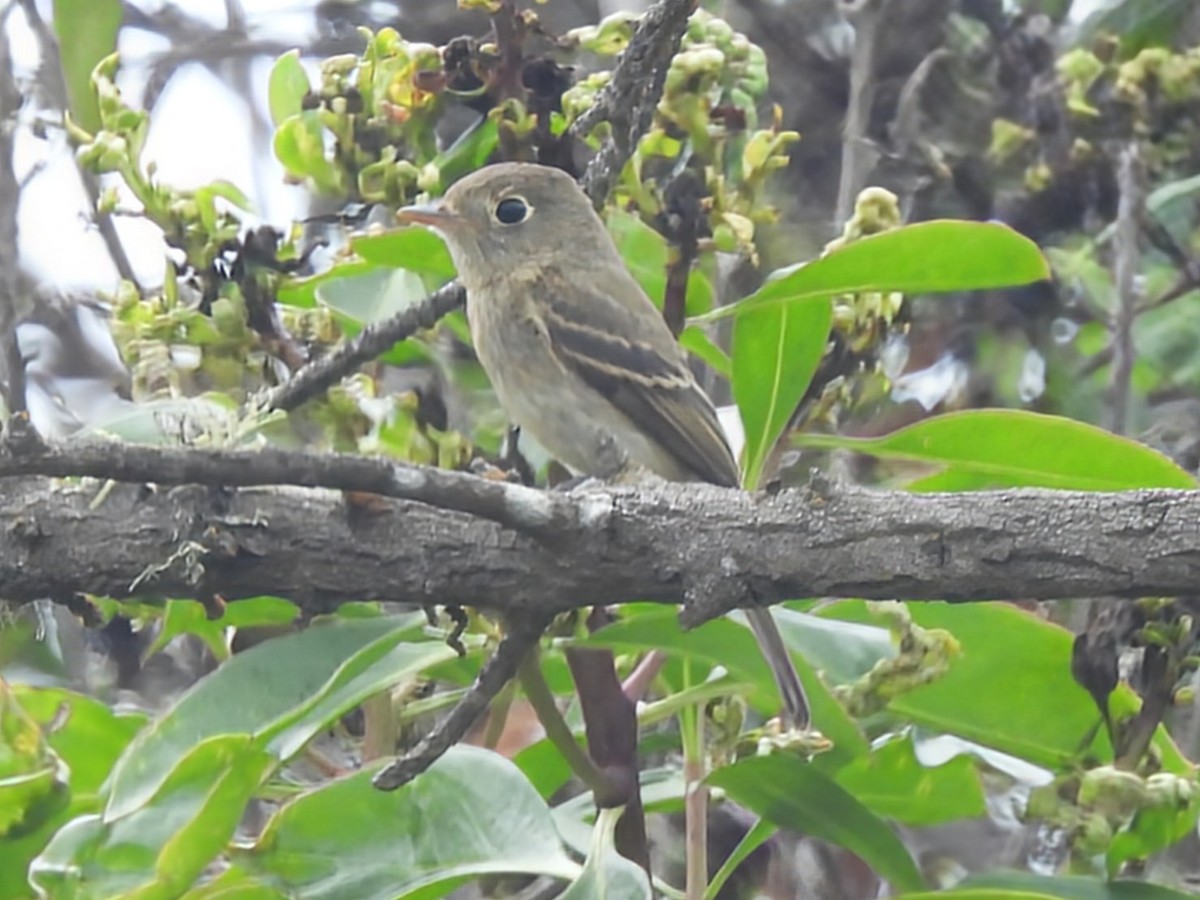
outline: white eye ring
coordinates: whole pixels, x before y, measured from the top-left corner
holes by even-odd
[[[511,195],[500,200],[493,211],[493,218],[502,225],[515,225],[526,221],[533,212],[533,208],[524,197],[517,195]]]

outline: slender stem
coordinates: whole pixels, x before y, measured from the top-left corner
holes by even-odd
[[[1114,274],[1117,302],[1112,322],[1112,339],[1113,359],[1110,374],[1110,429],[1117,434],[1124,434],[1128,427],[1132,372],[1135,360],[1132,333],[1137,304],[1135,283],[1140,261],[1139,238],[1145,198],[1142,187],[1140,151],[1136,139],[1130,141],[1120,152],[1117,177],[1120,193],[1114,241]]]
[[[394,710],[390,691],[382,691],[366,700],[362,705],[364,721],[364,736],[362,744],[362,755],[365,762],[391,755],[395,752],[398,730],[398,725]]]
[[[523,690],[545,731],[547,737],[563,756],[574,774],[582,780],[593,793],[603,794],[612,790],[613,786],[588,754],[579,744],[559,711],[553,694],[544,678],[539,662],[540,655],[535,648],[521,664],[518,675]]]
[[[487,721],[482,739],[482,745],[489,750],[494,750],[498,745],[505,729],[514,696],[513,682],[510,682],[496,697],[489,708]]]
[[[685,894],[687,900],[703,900],[707,886],[707,842],[708,790],[703,781],[706,774],[704,755],[704,715],[702,705],[686,706],[680,713],[681,738],[684,756],[686,877]],[[685,684],[691,685],[691,665],[685,661]]]

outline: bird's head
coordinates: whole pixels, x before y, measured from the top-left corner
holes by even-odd
[[[576,265],[589,259],[607,258],[612,251],[610,238],[586,195],[569,175],[558,169],[533,164],[507,163],[483,167],[455,183],[439,201],[401,208],[396,217],[402,222],[426,225],[443,236],[463,282],[468,286],[488,278],[496,266],[566,262]]]

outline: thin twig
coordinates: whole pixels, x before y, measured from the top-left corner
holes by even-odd
[[[275,410],[292,410],[321,393],[360,366],[376,358],[398,342],[407,339],[420,330],[431,328],[445,315],[463,306],[465,302],[465,291],[457,281],[452,281],[417,304],[386,320],[369,325],[355,337],[327,355],[300,369],[284,384],[272,389],[256,401],[264,408]]]
[[[1112,322],[1112,340],[1113,360],[1110,372],[1109,400],[1110,404],[1110,428],[1114,433],[1124,434],[1128,426],[1132,371],[1135,362],[1132,331],[1137,305],[1135,282],[1140,262],[1139,238],[1145,198],[1141,175],[1141,162],[1138,144],[1135,138],[1122,148],[1119,156],[1117,177],[1120,194],[1114,240],[1114,278],[1117,300]]]
[[[459,742],[497,694],[515,675],[522,661],[537,643],[549,620],[545,619],[531,619],[526,621],[512,624],[493,655],[482,667],[473,685],[445,718],[407,754],[379,771],[373,779],[374,786],[383,790],[395,790],[425,771],[454,745]]]
[[[856,197],[864,185],[868,173],[873,163],[872,154],[867,137],[875,93],[875,73],[881,28],[890,0],[856,0],[849,4],[843,4],[844,13],[854,26],[855,38],[851,58],[849,94],[843,136],[841,170],[835,220],[840,225],[850,217]]]
[[[4,364],[0,375],[5,381],[4,398],[9,414],[26,410],[25,372],[16,331],[20,318],[18,303],[22,287],[19,252],[17,219],[21,193],[14,166],[14,127],[23,99],[16,85],[7,30],[7,21],[11,6],[0,17],[0,360]]]
[[[586,751],[579,745],[556,705],[554,696],[545,679],[538,661],[538,655],[535,648],[521,665],[519,672],[521,686],[548,738],[567,762],[573,772],[594,793],[601,795],[611,794],[614,788]]]
[[[53,102],[66,114],[69,110],[69,99],[63,76],[58,42],[53,32],[40,15],[35,0],[18,0],[30,27],[37,39],[42,60],[40,71],[42,82]],[[98,209],[100,191],[97,176],[76,163],[76,168],[89,202],[89,207],[94,213],[94,220],[101,237],[120,277],[140,289],[135,272],[115,227],[111,214]]]

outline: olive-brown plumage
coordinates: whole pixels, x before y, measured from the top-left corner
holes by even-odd
[[[459,181],[434,205],[402,209],[400,219],[429,225],[443,235],[467,295],[467,311],[474,347],[508,416],[575,473],[607,477],[645,469],[669,480],[702,481],[733,488],[739,483],[737,465],[722,431],[713,406],[692,375],[683,352],[658,311],[625,266],[601,219],[574,180],[559,170],[531,164],[502,164],[482,168]],[[781,687],[792,725],[807,726],[807,704],[770,612],[752,609],[748,614]]]

